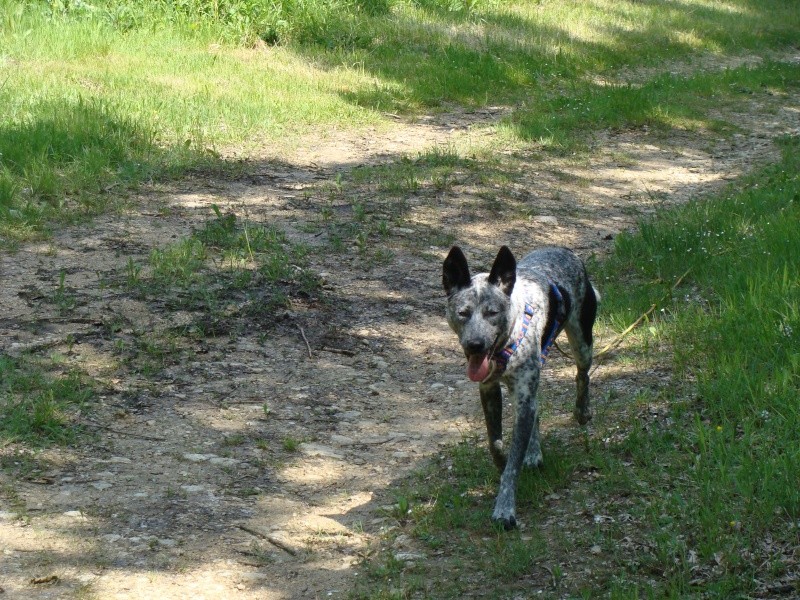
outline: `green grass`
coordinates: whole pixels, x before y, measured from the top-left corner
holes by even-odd
[[[396,532],[413,536],[435,559],[408,566],[395,560],[391,548],[380,553],[366,565],[369,576],[354,597],[460,597],[477,589],[502,598],[541,588],[543,597],[677,598],[694,597],[742,597],[758,593],[758,582],[781,587],[783,578],[796,569],[797,525],[800,514],[800,419],[800,279],[797,272],[800,251],[800,138],[787,138],[782,141],[783,160],[736,183],[720,195],[665,212],[641,225],[639,232],[618,237],[615,255],[593,269],[603,290],[602,323],[621,329],[656,302],[659,310],[612,360],[639,369],[672,366],[672,384],[662,387],[645,386],[629,399],[613,394],[594,400],[598,415],[591,438],[579,432],[545,443],[545,466],[540,472],[524,474],[520,482],[518,514],[530,527],[507,534],[494,530],[489,518],[498,479],[482,440],[470,440],[455,447],[397,490]],[[471,580],[467,573],[482,573],[482,583]]]
[[[717,111],[758,93],[796,89],[800,80],[800,67],[795,63],[778,63],[767,61],[758,67],[742,67],[714,72],[700,72],[685,76],[666,74],[657,76],[640,85],[625,84],[601,85],[586,83],[575,83],[568,94],[538,96],[517,111],[506,125],[523,138],[536,140],[554,149],[573,149],[589,138],[592,132],[610,129],[636,128],[649,126],[665,132],[675,129],[692,129],[708,128],[721,132],[735,130],[736,124],[725,122],[711,116],[711,110]]]
[[[241,219],[233,213],[224,213],[214,204],[214,216],[188,237],[152,251],[146,264],[130,260],[117,278],[117,282],[142,298],[174,310],[191,311],[196,317],[187,332],[197,336],[233,334],[243,328],[257,324],[267,327],[274,325],[276,311],[289,307],[292,302],[317,303],[320,289],[319,279],[307,266],[308,249],[301,244],[289,242],[282,231],[272,226]]]
[[[52,375],[48,374],[47,366],[29,358],[16,358],[0,355],[0,446],[18,442],[34,447],[72,443],[82,429],[75,421],[79,413],[91,399],[93,394],[92,387],[83,376],[76,372]]]
[[[282,442],[282,447],[284,451],[292,453],[297,452],[302,442],[296,438],[290,437],[285,437]]]
[[[416,114],[457,104],[472,107],[504,103],[518,108],[505,127],[511,136],[539,140],[558,149],[570,148],[600,128],[654,124],[664,127],[720,127],[699,104],[713,95],[714,102],[766,86],[781,87],[797,79],[797,67],[769,64],[751,71],[683,77],[663,74],[663,62],[690,64],[699,57],[783,52],[795,41],[800,19],[793,3],[781,0],[665,3],[602,0],[541,3],[445,0],[352,0],[322,1],[188,0],[19,2],[0,0],[0,171],[0,235],[5,248],[48,233],[52,226],[106,211],[127,187],[199,167],[230,170],[237,166],[219,159],[217,150],[244,152],[267,145],[287,153],[306,136],[330,129],[387,126],[386,111]],[[639,66],[653,71],[627,86],[629,74]],[[612,85],[593,83],[606,78]]]
[[[722,197],[689,205],[643,225],[640,235],[621,237],[612,270],[616,273],[638,271],[637,283],[651,298],[663,291],[664,285],[653,281],[673,281],[688,270],[687,280],[664,309],[663,318],[657,323],[674,347],[676,379],[693,389],[693,399],[675,407],[683,428],[627,442],[632,451],[667,457],[675,474],[684,473],[685,483],[675,483],[678,494],[655,499],[654,510],[681,517],[664,528],[677,538],[682,531],[691,531],[691,542],[701,561],[712,561],[719,552],[729,568],[709,585],[715,591],[748,590],[756,567],[741,556],[744,549],[771,562],[778,559],[780,545],[797,543],[791,528],[800,515],[800,410],[796,401],[800,390],[800,283],[795,266],[800,258],[800,242],[794,233],[800,223],[800,139],[790,138],[783,141],[784,161],[745,180],[741,189],[734,188]],[[774,540],[776,553],[764,557],[762,542],[768,536]],[[621,309],[634,312],[642,307],[640,298],[635,306]]]
[[[0,90],[0,102],[5,106],[0,115],[0,234],[9,245],[47,230],[53,219],[65,222],[104,211],[111,199],[108,192],[116,185],[143,180],[165,170],[157,165],[166,155],[154,142],[153,132],[113,109],[101,99],[30,99],[23,104],[8,91]]]

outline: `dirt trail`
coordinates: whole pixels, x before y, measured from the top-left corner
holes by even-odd
[[[280,225],[294,239],[318,243],[305,228],[322,186],[353,165],[382,163],[435,146],[484,139],[503,110],[439,115],[409,125],[399,122],[389,132],[333,135],[280,162],[265,159],[240,181],[209,181],[201,176],[143,191],[127,212],[58,233],[52,240],[0,257],[0,353],[53,352],[106,383],[87,424],[96,434],[95,443],[72,449],[53,449],[31,456],[10,447],[0,450],[19,471],[0,473],[4,502],[0,510],[0,585],[6,598],[344,598],[359,574],[360,561],[391,521],[391,485],[445,445],[482,428],[477,392],[464,376],[463,360],[443,318],[439,265],[447,247],[412,243],[422,230],[451,229],[476,264],[487,264],[501,242],[521,253],[537,244],[556,243],[571,246],[584,256],[609,250],[614,236],[660,206],[705,193],[777,155],[775,136],[800,132],[800,98],[755,95],[746,110],[732,119],[742,131],[727,140],[702,131],[661,136],[645,131],[610,132],[597,141],[597,152],[585,161],[517,154],[526,172],[498,194],[526,210],[507,216],[482,206],[479,185],[457,183],[431,200],[410,196],[406,226],[393,231],[387,243],[395,254],[389,265],[369,265],[355,252],[312,258],[314,269],[324,277],[330,311],[294,306],[273,330],[212,338],[182,353],[182,360],[151,377],[122,375],[107,323],[118,323],[119,333],[168,332],[188,315],[158,309],[102,282],[123,270],[130,259],[145,261],[151,249],[184,237],[209,218],[213,204]],[[565,361],[555,358],[548,367],[542,393],[550,412],[543,429],[570,427],[568,401],[572,393],[572,374]],[[637,377],[604,367],[596,372],[595,398]],[[49,301],[63,273],[77,306],[66,314]],[[293,453],[285,440],[303,441]]]

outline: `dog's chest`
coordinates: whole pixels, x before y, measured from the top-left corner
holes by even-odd
[[[508,353],[507,362],[505,370],[506,375],[523,365],[539,364],[541,349],[541,341],[546,333],[545,330],[549,305],[548,295],[537,282],[519,279],[515,289],[510,308],[513,325],[509,338],[509,348],[513,350]]]

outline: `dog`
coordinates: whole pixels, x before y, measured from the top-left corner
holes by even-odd
[[[582,426],[591,419],[589,392],[589,372],[592,362],[592,332],[600,296],[591,284],[584,263],[569,249],[558,247],[543,247],[525,256],[518,264],[508,246],[501,247],[488,274],[471,275],[465,255],[458,246],[453,246],[443,264],[443,286],[448,298],[446,310],[448,323],[457,335],[467,360],[467,377],[478,384],[488,434],[489,448],[493,461],[502,474],[491,519],[508,530],[516,528],[516,492],[518,477],[523,466],[540,467],[543,462],[539,433],[539,413],[536,396],[542,366],[550,346],[562,330],[566,332],[577,367],[577,396],[574,417]],[[501,381],[507,387],[516,415],[508,458],[504,454],[502,436],[502,400]]]

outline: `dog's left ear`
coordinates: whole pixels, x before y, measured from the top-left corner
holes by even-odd
[[[516,262],[515,258],[510,250],[507,246],[502,246],[497,255],[489,275],[488,282],[493,285],[497,285],[506,295],[510,296],[513,290],[516,279]]]

